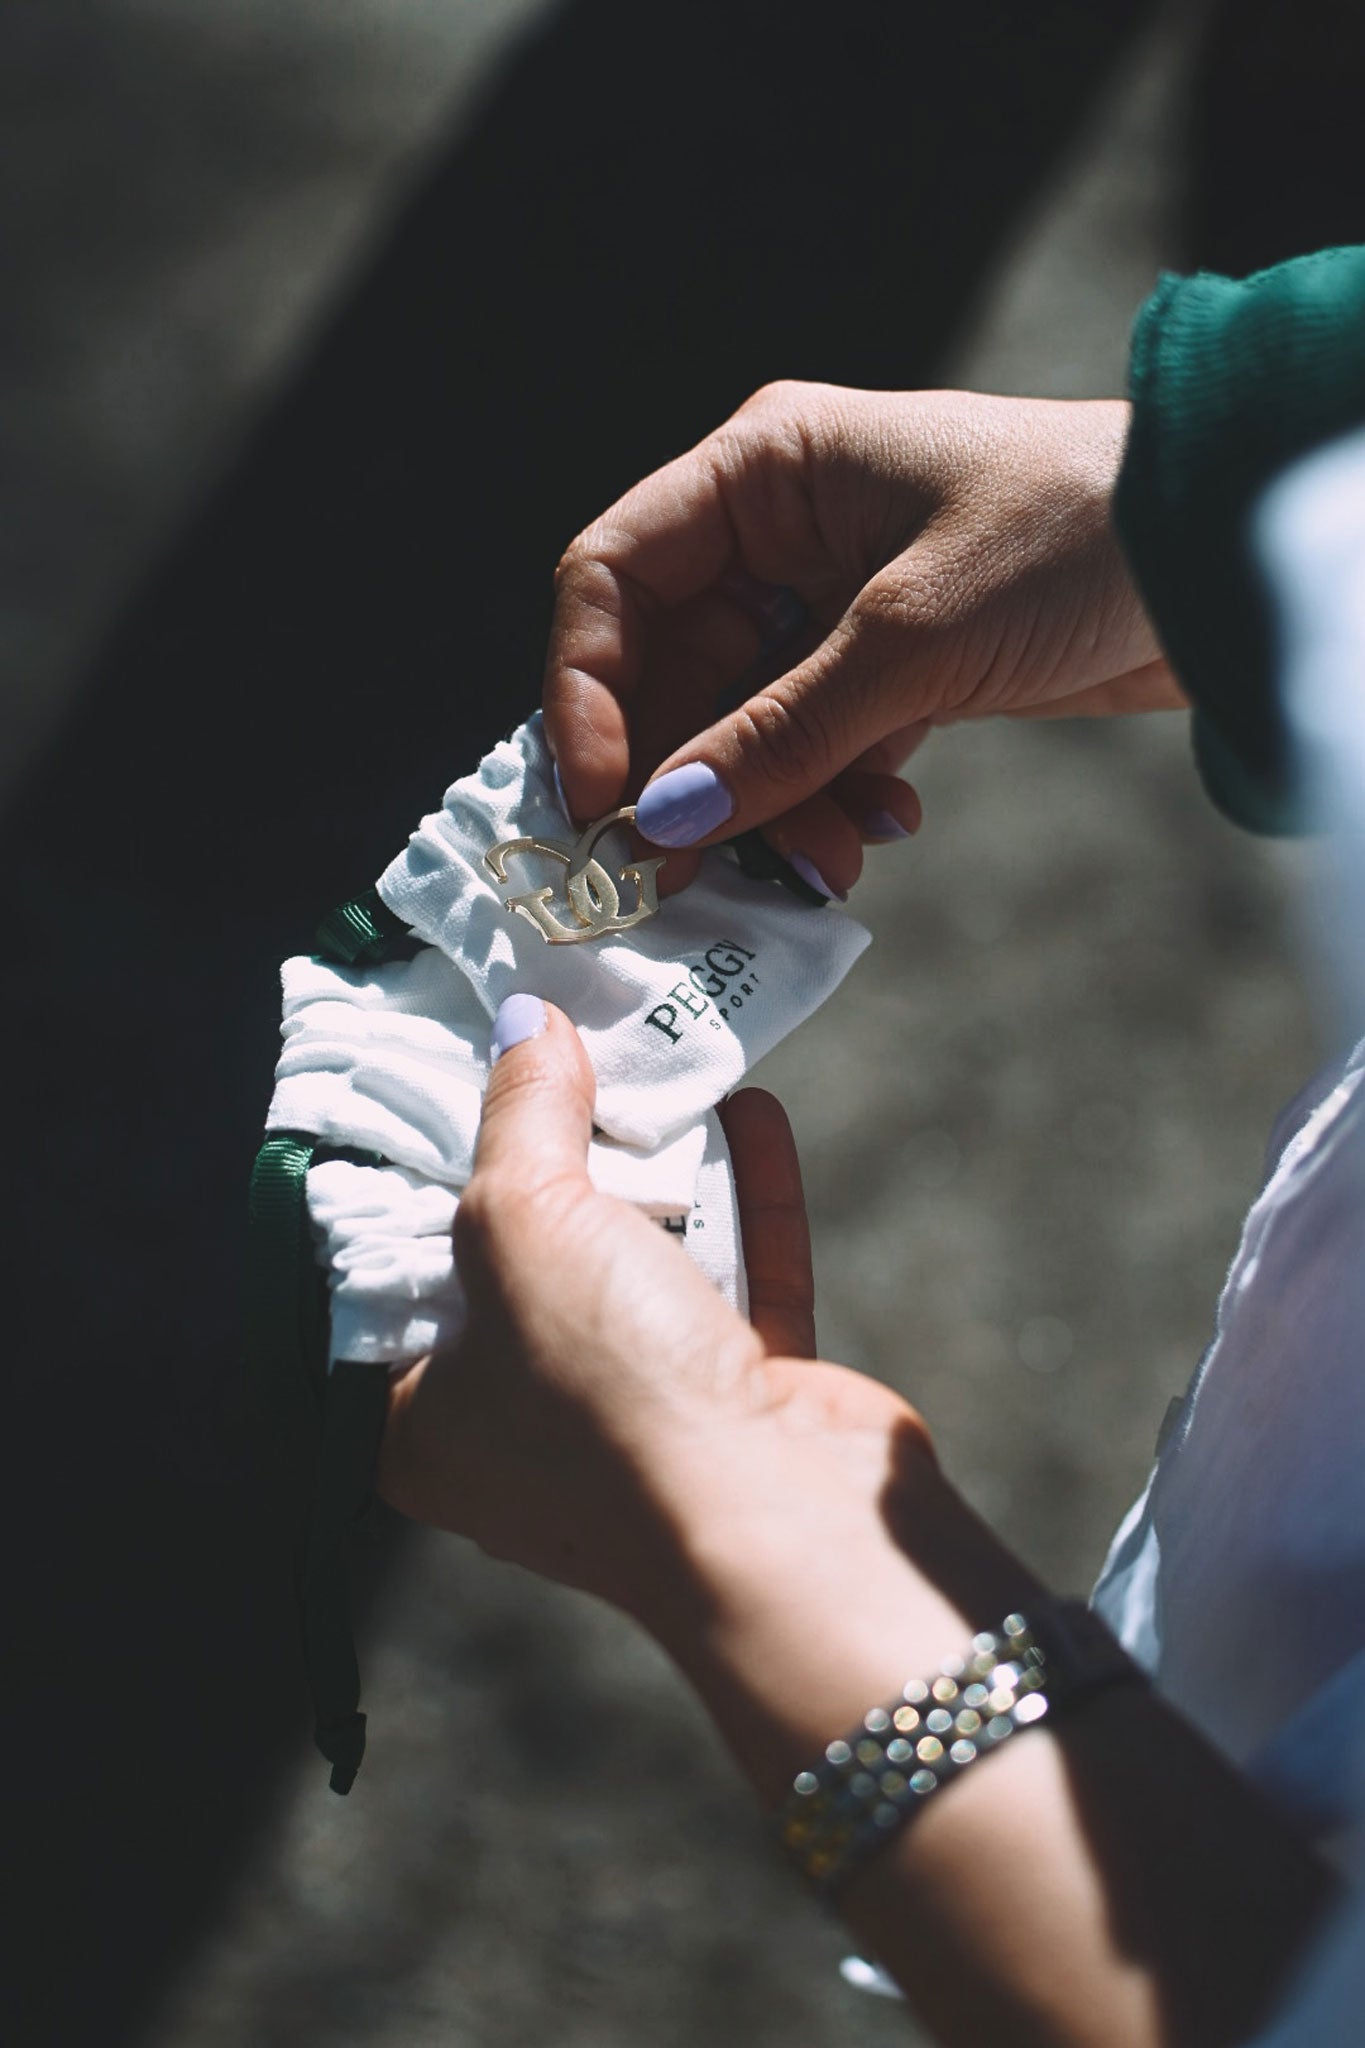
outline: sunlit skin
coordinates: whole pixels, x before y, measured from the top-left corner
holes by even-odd
[[[734,816],[704,842],[759,824],[780,852],[802,851],[841,894],[861,872],[867,815],[887,812],[910,832],[919,825],[919,800],[897,771],[934,727],[988,715],[1069,716],[1179,708],[1185,704],[1134,589],[1109,514],[1130,409],[1122,401],[1064,402],[945,393],[869,393],[822,385],[767,386],[706,440],[632,489],[572,542],[560,564],[544,686],[547,730],[574,815],[593,819],[659,771],[702,759],[724,776],[738,799]],[[725,716],[716,714],[763,646],[762,610],[743,594],[751,582],[794,590],[808,619],[780,673]],[[675,853],[661,882],[666,891],[686,885],[696,862]]]
[[[381,1460],[380,1489],[403,1511],[624,1609],[659,1640],[698,1691],[766,1807],[832,1736],[1040,1591],[1034,1576],[977,1518],[939,1468],[920,1415],[878,1380],[815,1356],[809,1238],[794,1147],[779,1105],[753,1090],[726,1104],[753,1307],[747,1322],[723,1303],[667,1234],[590,1186],[593,1073],[569,1020],[547,1008],[544,1029],[506,1051],[495,1067],[455,1243],[470,1316],[459,1345],[423,1361],[395,1386]],[[915,804],[891,769],[928,727],[965,717],[1164,708],[1180,701],[1127,576],[1108,517],[1126,409],[929,394],[860,394],[796,386],[765,393],[708,443],[630,493],[570,549],[560,581],[545,708],[574,813],[599,816],[668,760],[705,758],[733,781],[736,819],[815,849],[843,888],[857,878],[864,836],[853,819],[867,789],[909,824]],[[1329,1876],[1289,1824],[1146,1687],[1125,1684],[1016,1739],[933,1798],[852,1881],[840,1903],[857,1940],[892,1972],[937,2038],[949,2044],[1233,2044],[1252,2032],[1331,1893]],[[753,658],[761,628],[720,582],[732,569],[797,591],[826,637],[748,708],[714,723],[715,706]]]

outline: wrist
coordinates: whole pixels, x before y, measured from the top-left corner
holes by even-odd
[[[1038,1593],[1037,1582],[980,1522],[942,1476],[922,1435],[897,1427],[879,1433],[832,1430],[818,1437],[783,1429],[781,1417],[764,1416],[753,1428],[737,1430],[685,1479],[680,1464],[658,1488],[659,1511],[669,1530],[669,1569],[653,1578],[632,1611],[696,1687],[766,1804],[777,1805],[795,1773],[867,1708],[893,1695],[906,1679],[960,1650],[973,1633]]]

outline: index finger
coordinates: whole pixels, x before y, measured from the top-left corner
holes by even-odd
[[[544,687],[545,728],[573,814],[596,818],[622,800],[629,768],[628,707],[642,679],[647,624],[657,612],[682,603],[709,588],[737,561],[735,536],[724,502],[719,465],[710,442],[704,442],[637,484],[572,543],[559,564]]]
[[[779,1102],[765,1090],[747,1087],[721,1104],[720,1115],[732,1156],[748,1285],[750,1319],[770,1353],[813,1359],[816,1350],[815,1311],[810,1235],[798,1155],[788,1119]]]

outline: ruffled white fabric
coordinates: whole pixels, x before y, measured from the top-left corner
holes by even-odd
[[[712,851],[688,890],[666,901],[658,916],[616,936],[572,946],[549,945],[527,920],[506,910],[507,885],[498,885],[483,860],[497,841],[536,836],[565,843],[573,840],[555,791],[551,759],[538,715],[486,757],[476,774],[455,783],[379,880],[379,894],[393,912],[455,965],[490,1021],[507,995],[523,990],[549,999],[574,1019],[597,1076],[597,1121],[604,1131],[630,1145],[649,1146],[695,1121],[739,1082],[747,1070],[829,997],[870,940],[865,929],[835,909],[813,910],[777,887],[747,880],[728,857]],[[563,871],[531,854],[517,870],[518,889],[555,881]]]
[[[452,1232],[458,1201],[456,1191],[399,1166],[372,1167],[333,1159],[309,1169],[308,1207],[329,1270],[331,1291],[332,1356],[379,1364],[407,1363],[458,1337],[464,1324],[465,1304],[454,1262]]]
[[[551,946],[504,902],[507,894],[561,878],[563,869],[533,854],[511,884],[498,885],[482,858],[501,839],[540,837],[568,846],[575,835],[560,806],[538,715],[453,788],[379,881],[384,901],[427,943],[414,958],[356,970],[301,956],[283,965],[283,1044],[267,1128],[309,1132],[328,1146],[376,1154],[375,1164],[325,1160],[308,1173],[308,1205],[332,1291],[331,1357],[399,1366],[458,1336],[465,1312],[450,1236],[460,1191],[470,1177],[488,1072],[490,1021],[507,993],[539,993],[563,1008],[579,1028],[597,1077],[596,1123],[588,1167],[594,1186],[658,1220],[737,1309],[748,1306],[731,1156],[714,1106],[751,1066],[833,991],[870,937],[839,911],[810,909],[769,885],[747,881],[723,854],[705,855],[697,881],[642,925],[574,947]]]
[[[331,1285],[331,1357],[399,1367],[459,1337],[465,1323],[465,1302],[456,1267],[452,1235],[459,1192],[400,1166],[371,1166],[330,1159],[310,1168],[307,1187],[309,1210]],[[655,1217],[740,1313],[747,1312],[747,1293],[730,1156],[717,1115],[712,1112],[674,1145],[696,1154],[689,1199],[675,1210],[661,1206],[657,1188],[633,1204]],[[624,1198],[650,1159],[634,1160],[608,1143],[593,1143],[589,1164],[608,1163],[592,1175],[598,1187]],[[619,1189],[610,1187],[613,1152],[622,1164]]]
[[[490,1070],[488,1019],[465,981],[437,950],[429,947],[412,960],[352,970],[309,956],[287,960],[282,971],[284,996],[283,1043],[266,1128],[308,1131],[330,1145],[378,1152],[387,1160],[458,1189],[471,1175],[483,1095]],[[590,1147],[589,1170],[596,1186],[657,1216],[679,1216],[690,1207],[707,1136],[700,1121],[652,1147],[629,1147],[599,1135]]]

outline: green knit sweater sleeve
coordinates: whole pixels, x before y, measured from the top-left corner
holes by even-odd
[[[1201,773],[1213,800],[1238,822],[1266,832],[1294,829],[1293,787],[1276,693],[1274,625],[1250,549],[1249,514],[1262,486],[1289,461],[1365,419],[1365,248],[1339,248],[1292,260],[1240,282],[1208,274],[1164,278],[1137,318],[1131,360],[1132,427],[1114,502],[1119,531],[1145,602],[1172,666],[1195,704],[1194,742]]]

